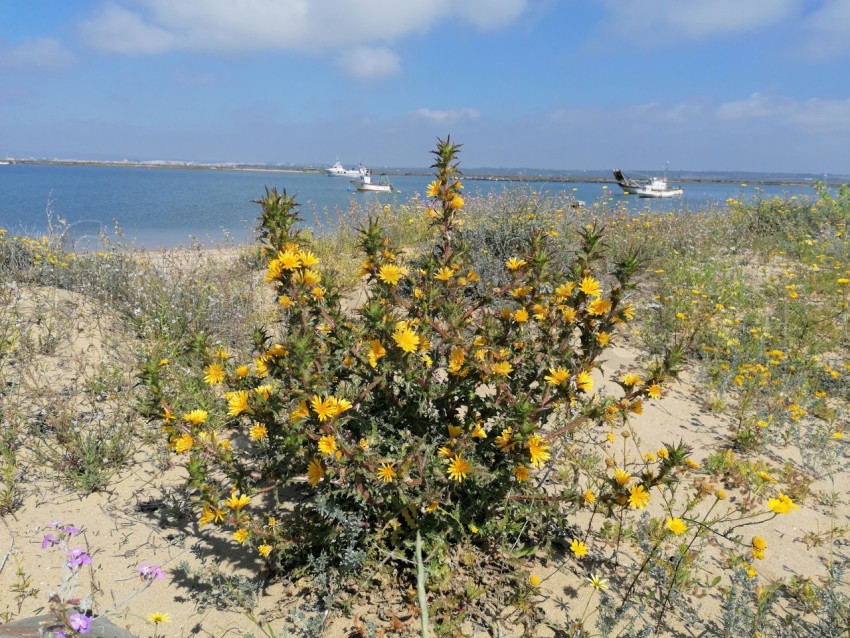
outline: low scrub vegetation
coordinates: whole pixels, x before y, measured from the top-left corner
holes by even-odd
[[[477,199],[464,195],[458,145],[446,139],[433,150],[434,179],[423,198],[303,228],[296,200],[273,188],[260,195],[257,246],[138,255],[109,245],[100,253],[77,255],[62,250],[61,232],[41,239],[0,234],[0,438],[0,513],[19,513],[33,489],[23,477],[39,474],[82,494],[106,492],[140,462],[171,473],[153,495],[161,523],[208,542],[192,546],[197,563],[182,562],[172,569],[172,584],[198,608],[239,609],[253,635],[442,635],[617,636],[688,635],[834,636],[850,630],[846,577],[850,292],[850,189],[818,187],[811,198],[731,200],[723,207],[679,214],[633,213],[605,202],[579,208],[571,197],[515,190]],[[75,593],[83,549],[68,549],[68,573],[62,588],[49,599],[64,636],[87,634],[89,616],[105,612]],[[274,614],[260,613],[269,583],[299,583],[303,593]],[[777,552],[793,552],[805,548],[811,573],[781,573]],[[40,596],[20,569],[15,590],[19,608]],[[76,540],[79,527],[55,524],[51,546]],[[699,426],[676,421],[687,400],[702,414]],[[667,426],[645,423],[644,412],[668,409]],[[148,614],[148,631],[163,632],[168,615]],[[158,566],[142,574],[143,590],[166,573]]]

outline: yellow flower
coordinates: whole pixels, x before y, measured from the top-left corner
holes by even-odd
[[[513,474],[517,481],[522,482],[528,481],[530,477],[530,473],[528,468],[524,466],[519,466],[513,469]]]
[[[302,267],[307,268],[315,265],[319,263],[319,260],[313,252],[302,250],[298,252],[299,259],[300,257]]]
[[[337,414],[337,409],[332,397],[330,397],[323,399],[318,395],[314,395],[311,400],[311,407],[316,414],[320,422],[324,422],[333,417]]]
[[[472,466],[458,453],[450,462],[447,469],[450,480],[460,481],[467,478],[467,474],[472,471]]]
[[[768,500],[768,508],[772,511],[778,514],[786,514],[795,509],[799,509],[797,505],[793,503],[791,498],[779,491],[776,498],[772,498]]]
[[[719,500],[725,500],[727,497],[727,493],[722,489],[719,488],[714,491],[714,496]]]
[[[585,543],[577,539],[573,539],[570,548],[571,552],[576,556],[574,557],[580,558],[587,555],[588,551],[587,547]]]
[[[298,407],[290,415],[290,420],[295,421],[300,420],[298,419],[308,418],[310,415],[309,409],[305,400],[301,400]]]
[[[393,338],[397,345],[404,351],[410,353],[415,353],[420,342],[420,337],[415,332],[406,327],[395,331]]]
[[[224,370],[220,363],[211,363],[205,370],[204,380],[207,384],[212,385],[220,383],[224,380]]]
[[[655,399],[659,399],[661,396],[661,387],[657,384],[651,384],[647,390],[647,394],[650,398]]]
[[[369,363],[372,368],[376,368],[378,360],[379,360],[386,355],[386,351],[378,339],[374,339],[369,342],[369,346],[367,352],[367,356]]]
[[[326,435],[321,437],[318,444],[318,448],[321,453],[326,457],[332,456],[337,449],[336,441],[333,435]]]
[[[482,439],[487,437],[487,433],[484,429],[480,423],[476,423],[473,428],[470,435],[474,438],[482,438]]]
[[[394,468],[394,463],[388,462],[383,462],[379,467],[377,471],[377,475],[379,479],[386,483],[392,482],[398,476]]]
[[[247,495],[236,492],[231,494],[229,499],[224,502],[224,505],[237,512],[242,510],[246,506],[250,504],[251,500]]]
[[[394,286],[399,282],[403,274],[403,270],[394,264],[388,264],[381,267],[378,274],[378,278],[389,285]]]
[[[148,621],[157,625],[162,623],[166,623],[171,622],[171,617],[167,613],[159,612],[152,612],[147,618]]]
[[[208,415],[207,411],[201,409],[197,409],[185,414],[181,417],[186,421],[194,425],[199,425],[203,423],[207,420]]]
[[[234,532],[233,537],[239,544],[244,544],[248,537],[248,531],[243,529],[239,529]]]
[[[550,457],[549,446],[539,435],[535,434],[530,436],[527,443],[529,451],[531,462],[534,467],[539,467],[545,463]]]
[[[564,367],[559,367],[557,368],[549,368],[549,375],[544,376],[544,379],[549,383],[556,386],[560,385],[569,379],[569,373]]]
[[[593,589],[598,591],[607,589],[607,582],[596,574],[591,574],[588,579]]]
[[[604,347],[609,345],[610,341],[610,334],[606,332],[601,332],[597,335],[596,340],[599,345]]]
[[[434,197],[438,195],[441,184],[440,182],[435,180],[428,184],[426,191],[426,197]]]
[[[597,298],[590,303],[587,308],[589,314],[596,316],[600,316],[606,314],[610,310],[611,306],[611,302],[607,300],[601,298]]]
[[[512,439],[513,437],[513,432],[511,427],[503,429],[501,433],[495,438],[495,442],[498,448],[503,451],[507,451],[513,447]]]
[[[273,548],[272,546],[265,543],[258,546],[258,551],[263,558],[268,558]]]
[[[515,321],[519,323],[526,323],[529,319],[529,315],[528,311],[523,308],[520,308],[514,312],[512,316]]]
[[[248,409],[248,392],[243,390],[225,393],[225,397],[228,402],[228,414],[231,416],[237,416]]]
[[[593,297],[598,297],[601,293],[600,283],[590,275],[582,280],[579,287],[583,294]]]
[[[248,376],[250,370],[249,366],[245,365],[241,365],[236,368],[235,372],[236,376],[240,378],[244,378]]]
[[[267,434],[267,429],[264,425],[259,423],[254,423],[256,424],[252,425],[249,431],[249,436],[252,441],[258,441],[266,438]]]
[[[574,282],[567,282],[559,285],[554,291],[556,296],[562,298],[566,298],[571,296],[573,292],[575,286]]]
[[[450,280],[454,276],[454,272],[451,268],[447,267],[442,267],[433,278],[437,279],[437,280],[446,282]]]
[[[529,578],[529,583],[530,583],[532,587],[539,587],[541,580],[539,576],[535,574],[532,574]]]
[[[627,484],[631,480],[631,476],[629,472],[616,468],[614,472],[614,477],[617,483],[622,486]]]
[[[302,266],[301,257],[296,252],[289,250],[278,253],[277,259],[280,264],[280,268],[284,270],[293,270]]]
[[[576,377],[576,388],[580,391],[587,393],[593,392],[593,380],[590,372],[583,371],[578,373]]]
[[[449,201],[449,205],[451,209],[455,210],[459,210],[464,206],[464,202],[463,198],[459,195],[454,195]]]
[[[307,479],[311,486],[315,487],[321,481],[325,474],[324,468],[320,460],[315,458],[310,461],[307,470]]]
[[[526,265],[527,263],[525,260],[513,257],[506,262],[506,266],[510,271],[515,271]]]
[[[650,498],[650,494],[646,492],[642,484],[634,487],[630,488],[630,494],[628,500],[630,509],[644,509],[649,502]]]
[[[680,535],[684,533],[687,529],[687,525],[679,518],[669,518],[668,516],[666,523],[667,528],[676,535]]]
[[[460,371],[465,361],[465,350],[461,347],[452,347],[449,357],[449,363],[448,370],[450,373],[455,374]]]
[[[175,451],[178,453],[182,453],[186,452],[192,448],[194,441],[191,435],[187,433],[183,433],[177,440],[175,444]]]
[[[505,361],[495,362],[492,368],[493,374],[497,375],[506,376],[510,374],[513,370],[512,366],[509,362]]]
[[[584,493],[583,500],[586,505],[590,505],[595,504],[596,498],[592,491],[588,488]]]

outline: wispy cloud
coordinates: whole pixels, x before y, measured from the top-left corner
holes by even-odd
[[[414,114],[416,118],[433,123],[442,124],[450,124],[470,120],[478,119],[482,114],[477,110],[472,108],[465,108],[454,110],[434,110],[427,108],[419,108]]]
[[[399,61],[388,47],[407,35],[424,33],[443,20],[460,20],[480,29],[493,29],[508,26],[525,11],[528,0],[407,0],[371,0],[367,3],[342,0],[188,0],[111,0],[92,16],[78,25],[88,44],[97,49],[125,54],[157,54],[172,50],[221,53],[255,51],[294,51],[317,55],[328,55],[339,60],[345,69],[355,75],[386,75],[398,71]],[[361,57],[362,65],[351,65],[346,62],[347,50]]]
[[[360,46],[350,50],[342,52],[337,58],[337,65],[350,75],[366,79],[386,77],[396,75],[400,69],[400,61],[398,55],[388,48],[382,47],[370,47]]]
[[[802,0],[599,0],[608,13],[602,30],[609,35],[635,42],[658,44],[744,33],[766,28],[798,15]]]
[[[801,48],[806,56],[817,59],[828,59],[832,58],[850,56],[850,8],[849,0],[825,0],[820,8],[807,17],[803,24],[803,40]]]
[[[26,41],[11,47],[0,47],[0,67],[13,68],[20,68],[63,69],[71,65],[75,60],[74,56],[67,48],[54,38],[45,37]]]
[[[733,121],[768,122],[779,130],[792,126],[806,131],[837,134],[850,132],[850,99],[832,99],[814,98],[799,100],[781,96],[770,96],[755,92],[746,99],[720,104],[716,110],[716,115],[719,120]]]

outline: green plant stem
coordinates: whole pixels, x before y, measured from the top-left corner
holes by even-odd
[[[417,570],[417,590],[421,619],[421,634],[422,638],[429,638],[430,634],[429,625],[429,620],[426,591],[425,586],[425,569],[422,557],[422,541],[420,532],[417,528],[415,546],[415,551]]]

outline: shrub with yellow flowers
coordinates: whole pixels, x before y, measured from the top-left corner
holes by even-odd
[[[200,525],[224,528],[238,546],[252,547],[273,571],[301,567],[320,556],[331,557],[336,568],[352,571],[371,557],[405,561],[419,532],[431,557],[447,557],[458,543],[478,547],[496,557],[518,543],[546,543],[547,499],[558,489],[558,512],[574,511],[591,503],[602,512],[645,508],[652,487],[673,480],[674,469],[685,464],[686,449],[671,447],[654,470],[626,482],[612,479],[590,496],[582,486],[556,484],[553,469],[566,439],[580,427],[622,422],[641,410],[643,399],[659,397],[662,384],[677,369],[675,356],[624,382],[616,396],[599,392],[595,373],[601,354],[617,340],[620,327],[635,316],[628,299],[640,261],[632,253],[607,269],[602,228],[591,224],[580,231],[580,247],[571,259],[553,255],[550,233],[533,233],[524,249],[504,262],[504,277],[496,287],[482,286],[467,246],[460,214],[465,204],[458,160],[459,146],[446,139],[437,143],[427,216],[433,241],[413,258],[391,242],[375,219],[361,227],[363,302],[347,309],[342,292],[315,255],[301,230],[295,200],[272,189],[261,199],[260,239],[267,262],[265,280],[275,290],[280,322],[254,331],[254,360],[240,360],[225,353],[207,356],[200,377],[217,394],[216,405],[173,414],[162,384],[149,380],[150,394],[164,406],[165,429],[172,452],[184,459]]]

